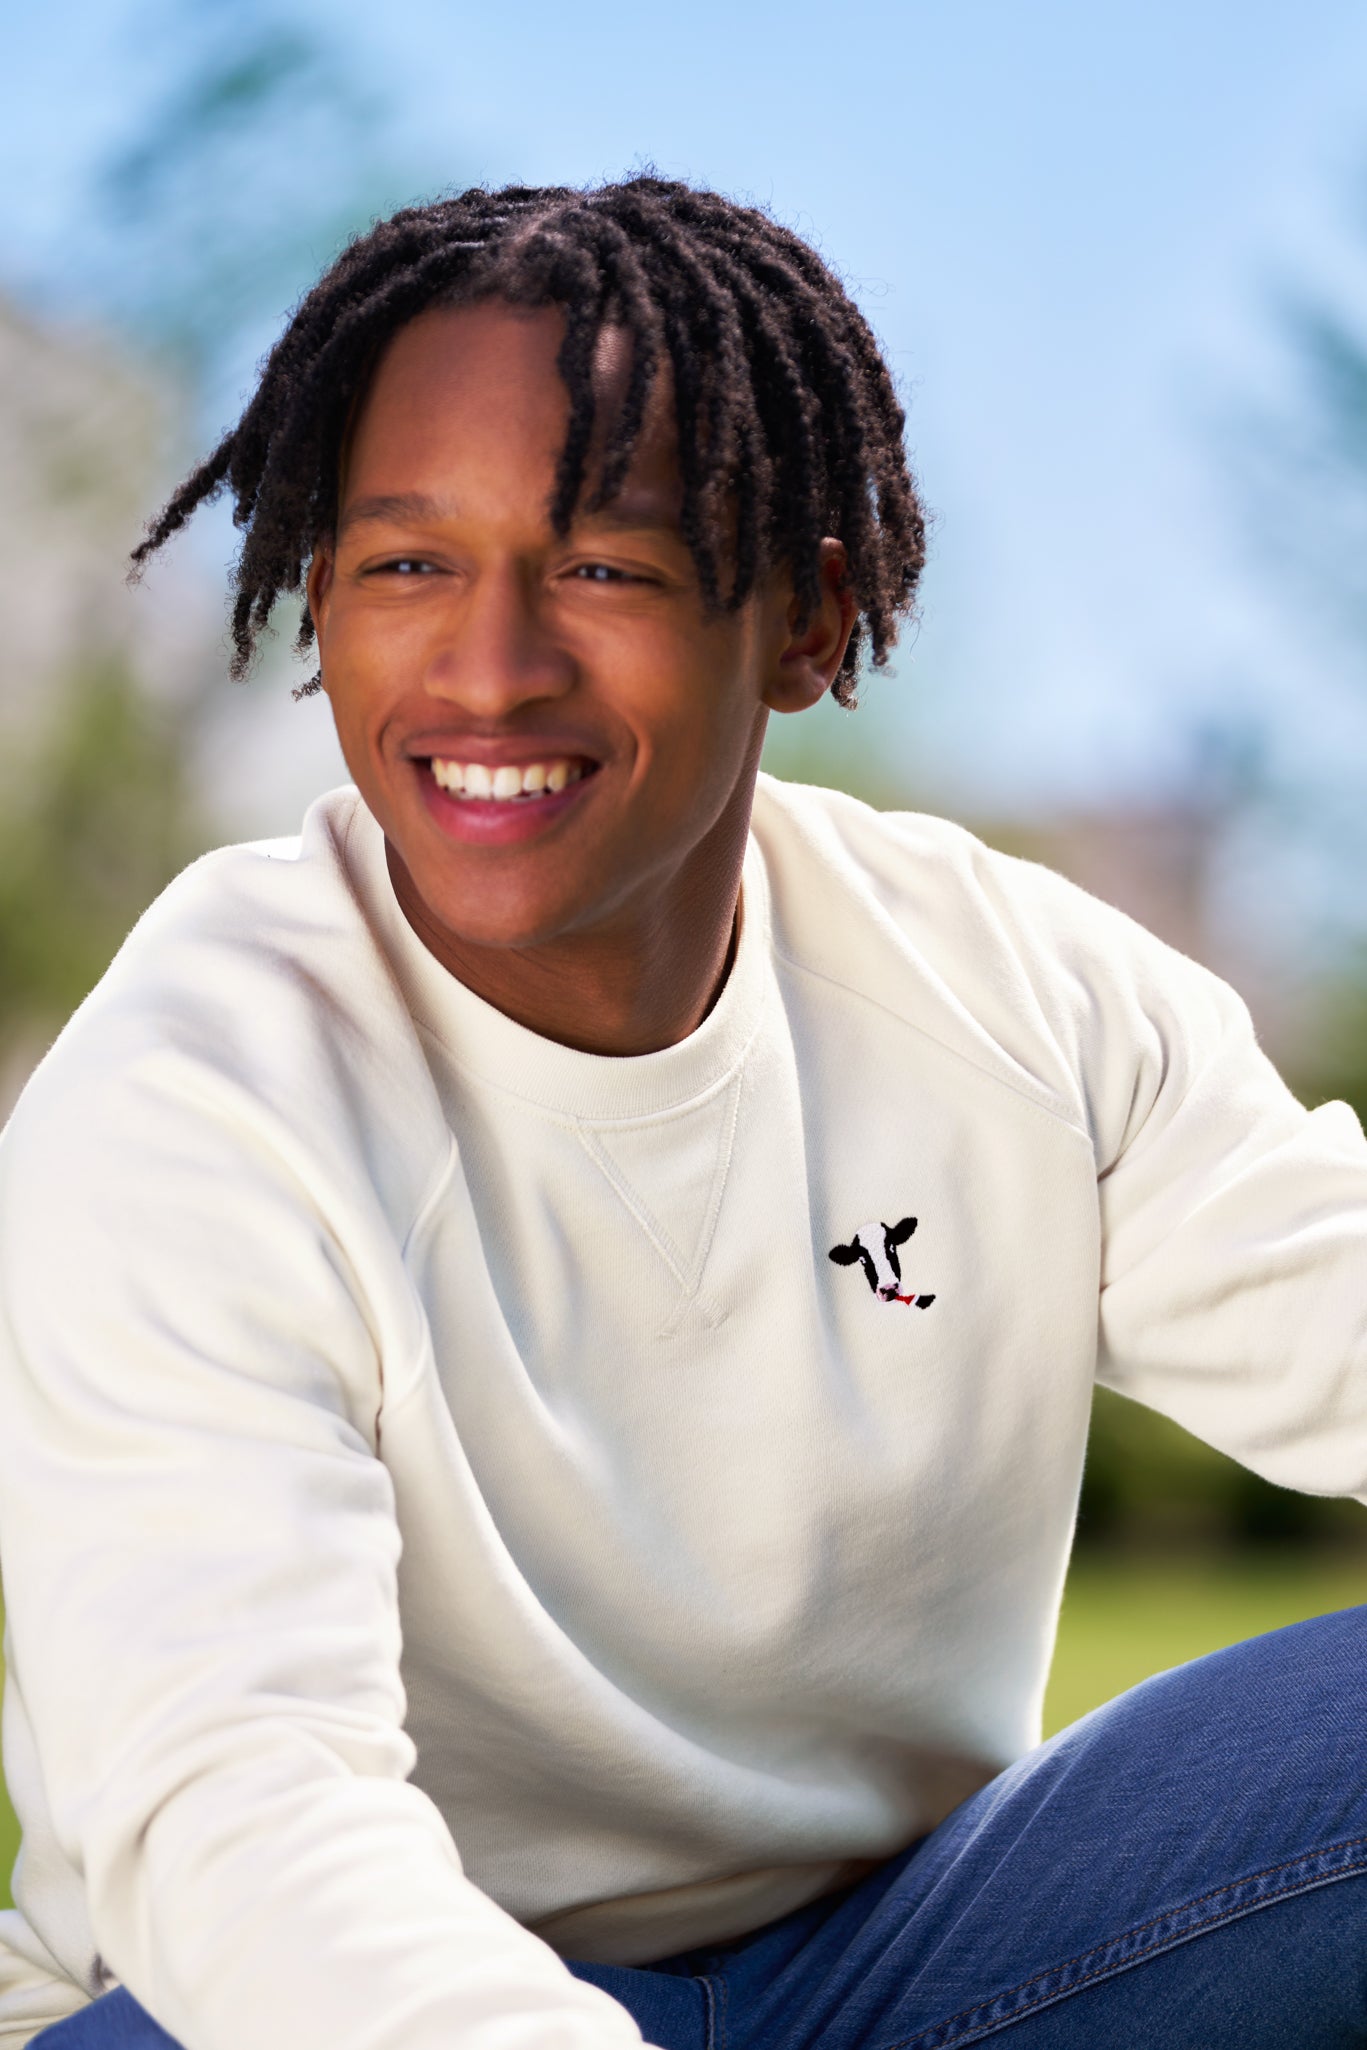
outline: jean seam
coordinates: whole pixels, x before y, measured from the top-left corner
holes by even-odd
[[[721,2050],[718,2028],[717,1980],[709,1975],[701,1975],[696,1981],[701,1991],[704,2005],[705,2037],[705,2050]]]
[[[1085,1987],[1117,1974],[1212,1928],[1289,1897],[1367,1871],[1367,1837],[1358,1836],[1257,1871],[1184,1902],[1061,1963],[1052,1966],[915,2034],[882,2046],[882,2050],[955,2050],[955,2046],[979,2040]],[[1279,1874],[1293,1874],[1276,1887],[1249,1893]],[[1223,1904],[1192,1920],[1193,1911],[1217,1902]],[[1010,2013],[1000,2011],[1006,2003],[1014,2003]]]
[[[730,2036],[729,2025],[729,1995],[725,1977],[719,1973],[710,1980],[715,1992],[717,2050],[728,2050]]]

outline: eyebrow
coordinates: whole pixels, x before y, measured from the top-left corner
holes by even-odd
[[[615,531],[638,530],[657,530],[679,537],[682,531],[677,516],[654,503],[643,503],[628,496],[611,501],[593,512],[579,515],[576,523],[592,529],[603,528]]]
[[[392,494],[378,494],[357,500],[346,507],[338,521],[338,540],[354,526],[365,523],[436,525],[457,511],[455,503],[415,491]],[[673,514],[653,504],[628,497],[613,500],[590,514],[578,514],[575,524],[608,531],[657,530],[679,538],[679,521]]]
[[[338,538],[352,526],[366,522],[399,524],[408,523],[434,524],[454,510],[450,504],[421,493],[409,492],[394,494],[380,494],[354,501],[343,511],[338,524]]]

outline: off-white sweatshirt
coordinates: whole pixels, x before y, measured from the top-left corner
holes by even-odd
[[[350,789],[315,805],[298,841],[229,849],[199,861],[153,907],[35,1076],[0,1147],[0,1545],[9,1615],[4,1767],[25,1832],[13,1914],[0,1922],[0,2043],[7,2045],[120,1981],[190,2050],[606,2050],[638,2040],[626,2013],[564,1970],[562,1956],[637,1963],[758,1926],[905,1845],[1036,1740],[1095,1378],[1160,1409],[1276,1481],[1313,1492],[1367,1494],[1367,1144],[1343,1105],[1305,1113],[1259,1053],[1241,1003],[1213,977],[1049,872],[996,855],[952,825],[761,780],[744,874],[739,952],[716,1008],[683,1043],[642,1058],[594,1058],[531,1035],[449,977],[408,928],[390,890],[380,831]]]

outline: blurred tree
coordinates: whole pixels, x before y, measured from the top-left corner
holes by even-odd
[[[288,0],[147,0],[135,27],[149,89],[54,256],[49,305],[80,317],[87,333],[81,349],[40,322],[0,316],[0,354],[15,374],[0,387],[0,519],[10,591],[29,627],[8,665],[0,792],[0,1116],[30,1057],[93,984],[142,908],[213,835],[195,800],[194,746],[216,662],[197,644],[168,662],[149,658],[150,610],[121,590],[125,553],[186,452],[172,448],[169,421],[194,418],[232,408],[285,309],[350,234],[404,195],[381,141],[386,115],[380,95],[358,83],[342,37],[315,29]],[[159,373],[140,377],[91,328],[130,336]],[[165,590],[199,583],[192,560],[161,570]]]
[[[1284,289],[1276,300],[1275,317],[1290,372],[1290,399],[1240,426],[1235,465],[1269,593],[1291,609],[1300,635],[1324,638],[1355,688],[1367,689],[1367,296],[1349,280],[1338,298]],[[1275,1545],[1364,1540],[1361,1505],[1276,1489],[1152,1412],[1100,1390],[1094,1405],[1079,1524],[1083,1544],[1206,1542]],[[1304,752],[1293,770],[1274,738],[1241,732],[1240,774],[1230,783],[1225,825],[1238,825],[1254,813],[1290,840],[1314,841],[1324,862],[1356,879],[1367,856],[1361,761],[1327,759],[1308,772]],[[1292,1085],[1307,1103],[1344,1098],[1367,1120],[1367,949],[1341,944],[1315,1006],[1321,1024],[1283,1064]],[[1357,246],[1359,281],[1367,289],[1367,214],[1364,207]],[[1367,890],[1345,892],[1367,923]]]
[[[1311,1104],[1340,1099],[1349,1102],[1367,1127],[1367,951],[1348,954],[1326,989],[1323,1023],[1314,1043],[1307,1051],[1294,1079],[1302,1098]]]
[[[1078,1540],[1085,1548],[1172,1549],[1363,1543],[1363,1507],[1354,1501],[1304,1495],[1269,1483],[1153,1411],[1104,1389],[1095,1396],[1079,1515]]]
[[[325,40],[283,0],[170,0],[147,17],[144,35],[175,58],[151,105],[138,112],[132,134],[105,164],[97,196],[85,281],[105,310],[156,348],[171,351],[193,383],[210,387],[243,367],[238,359],[244,344],[260,345],[288,306],[351,234],[400,200],[403,183],[382,146],[386,105],[374,88],[360,86],[337,36]]]
[[[1274,413],[1263,412],[1246,441],[1244,476],[1254,506],[1255,530],[1274,571],[1273,590],[1295,610],[1296,624],[1325,639],[1344,685],[1367,704],[1367,179],[1362,176],[1344,273],[1335,288],[1283,288],[1276,297],[1275,317],[1291,373],[1291,400]],[[1347,880],[1347,925],[1359,938],[1347,940],[1325,976],[1319,1033],[1307,1044],[1291,1078],[1308,1102],[1344,1097],[1367,1120],[1367,892],[1367,817],[1363,758],[1357,753],[1326,763],[1314,787],[1286,776],[1272,795],[1294,832],[1317,842],[1325,862]]]
[[[0,304],[0,555],[0,592],[7,626],[0,667],[0,1117],[34,1056],[97,977],[145,903],[205,841],[189,796],[189,718],[205,673],[184,577],[163,590],[170,603],[137,606],[123,585],[127,542],[149,498],[161,488],[174,418],[163,385],[88,331],[77,340],[19,317]]]
[[[790,781],[841,789],[880,809],[914,809],[918,801],[918,780],[910,721],[898,699],[911,695],[907,680],[894,672],[866,677],[861,684],[858,708],[840,707],[829,694],[816,705],[796,715],[771,715],[767,730],[762,765],[765,771]],[[880,707],[887,715],[879,723],[869,708],[870,696],[888,692]],[[902,711],[905,738],[899,746],[894,719]]]
[[[1249,807],[1292,858],[1307,862],[1321,880],[1328,943],[1342,947],[1345,933],[1367,941],[1367,892],[1341,884],[1367,867],[1367,805],[1363,804],[1362,736],[1367,734],[1367,165],[1332,280],[1281,282],[1270,297],[1271,330],[1281,368],[1270,395],[1226,420],[1225,446],[1263,593],[1292,629],[1276,660],[1283,671],[1284,728],[1269,737],[1261,785]]]
[[[181,659],[164,608],[132,603],[124,586],[128,544],[164,483],[180,424],[178,393],[105,334],[68,332],[34,320],[0,298],[0,618],[0,779],[15,758],[28,760],[42,729],[65,714],[65,679],[82,671],[92,647],[123,650],[145,676],[173,671]]]
[[[121,658],[97,647],[66,682],[67,717],[47,730],[23,772],[7,778],[0,807],[0,1041],[54,1032],[103,971],[140,911],[200,847],[186,767],[185,703],[156,703]]]
[[[1257,533],[1274,561],[1285,594],[1338,638],[1339,645],[1356,655],[1359,681],[1367,671],[1367,490],[1367,309],[1356,306],[1353,284],[1367,285],[1367,205],[1364,201],[1359,262],[1360,274],[1334,302],[1303,289],[1281,291],[1274,312],[1291,372],[1292,404],[1256,419],[1245,447],[1246,477],[1252,487]]]

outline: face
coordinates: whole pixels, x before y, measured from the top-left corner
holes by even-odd
[[[839,659],[812,661],[813,635],[794,635],[790,587],[775,577],[737,613],[707,616],[679,523],[680,492],[668,396],[662,392],[620,496],[599,514],[578,516],[566,537],[554,533],[547,515],[569,404],[555,361],[563,330],[559,314],[492,305],[429,312],[401,330],[382,359],[356,421],[347,457],[335,544],[319,549],[308,580],[325,686],[350,772],[385,833],[400,897],[430,946],[458,960],[479,949],[546,949],[578,934],[630,936],[645,921],[682,916],[699,891],[725,889],[724,870],[738,868],[767,710],[818,697]],[[626,365],[612,335],[599,357],[604,410],[621,387]]]

